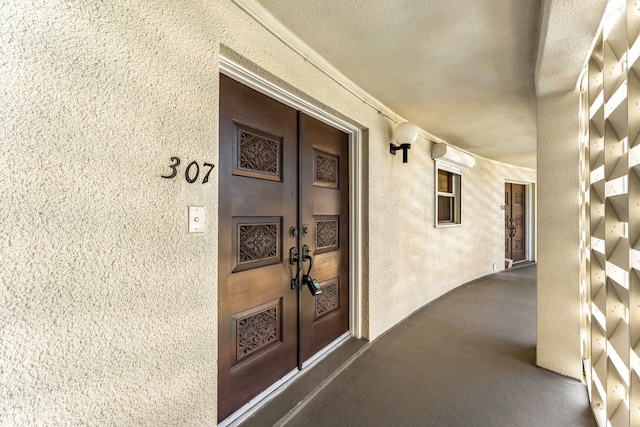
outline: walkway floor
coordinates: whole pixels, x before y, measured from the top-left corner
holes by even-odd
[[[570,427],[597,426],[589,407],[586,388],[580,381],[567,378],[535,366],[536,314],[536,266],[532,265],[490,275],[462,286],[433,302],[370,344],[352,339],[333,358],[346,350],[357,355],[346,360],[338,370],[326,381],[326,364],[336,363],[330,357],[304,374],[286,390],[241,425],[246,426],[395,426],[518,426]]]

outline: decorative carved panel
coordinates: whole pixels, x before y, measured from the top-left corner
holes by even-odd
[[[515,221],[515,225],[516,227],[521,228],[523,226],[522,221],[522,216],[516,216],[514,217]]]
[[[281,261],[281,218],[234,218],[234,222],[236,229],[233,243],[234,263],[234,267],[233,271],[237,271],[276,263]]]
[[[509,243],[509,239],[505,239],[505,252],[509,252],[510,250]]]
[[[340,308],[339,299],[339,278],[336,277],[325,282],[321,283],[322,293],[315,296],[315,316],[316,320],[321,318]]]
[[[235,141],[235,170],[233,174],[269,180],[281,181],[281,177],[282,139],[277,136],[236,124]]]
[[[514,196],[514,205],[522,205],[523,197],[522,193],[515,193]]]
[[[233,315],[236,347],[236,364],[251,356],[262,352],[281,341],[280,302],[281,301],[277,300]]]
[[[315,154],[315,181],[313,185],[338,189],[339,179],[339,161],[338,157],[333,155],[316,151]]]
[[[261,260],[277,256],[277,224],[257,224],[255,225],[240,225],[238,230],[239,234],[239,263]]]
[[[323,216],[321,217],[316,217],[316,251],[321,253],[338,249],[339,245],[339,216]]]
[[[514,238],[514,250],[521,250],[523,249],[522,238]]]

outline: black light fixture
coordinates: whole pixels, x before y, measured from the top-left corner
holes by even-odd
[[[397,146],[390,142],[390,154],[395,155],[398,150],[403,150],[403,163],[408,163],[408,149],[410,149],[412,143],[417,139],[418,133],[418,128],[414,124],[409,122],[405,122],[397,126],[393,133],[393,138],[401,145]]]

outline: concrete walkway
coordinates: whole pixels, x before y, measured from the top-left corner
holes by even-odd
[[[561,376],[535,366],[536,290],[536,265],[531,265],[487,276],[464,285],[433,302],[370,344],[355,340],[350,341],[329,358],[310,370],[279,396],[244,422],[242,426],[264,426],[277,425],[313,427],[318,426],[509,426],[580,427],[597,425],[589,408],[586,387],[579,381]],[[336,370],[335,359],[343,360],[333,375],[327,372]],[[340,353],[350,352],[351,358],[340,359]]]

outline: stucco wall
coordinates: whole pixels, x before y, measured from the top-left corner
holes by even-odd
[[[582,378],[580,331],[580,261],[579,257],[580,239],[580,206],[579,202],[580,186],[579,174],[580,156],[578,120],[580,103],[578,90],[561,95],[538,98],[538,245],[539,249],[538,264],[538,284],[537,361],[538,365],[574,378]]]
[[[216,163],[217,84],[214,28],[192,1],[46,1],[8,0],[0,5],[0,219],[0,426],[48,425],[211,425],[215,406],[216,372],[216,222],[211,222],[203,235],[187,235],[187,206],[195,204],[216,212],[217,179],[214,173],[208,184],[189,184],[183,179],[162,179],[169,171],[170,157]]]
[[[370,288],[371,334],[374,338],[414,311],[457,286],[476,278],[491,273],[495,262],[499,270],[504,269],[504,212],[500,208],[504,203],[504,184],[507,180],[527,182],[535,182],[535,173],[479,158],[475,167],[463,171],[462,227],[434,228],[434,167],[427,144],[418,144],[411,149],[409,164],[404,165],[398,162],[389,163],[383,150],[379,150],[379,163],[370,162],[370,167],[381,169],[380,182],[371,181],[372,186],[370,203],[371,217],[370,237],[371,241]],[[385,175],[393,178],[383,184]],[[393,183],[397,183],[400,188],[393,188]]]
[[[365,281],[369,339],[374,339],[420,307],[458,285],[491,272],[493,264],[503,267],[503,185],[506,180],[535,182],[535,172],[482,159],[463,175],[463,226],[436,230],[433,225],[433,162],[430,157],[430,143],[421,138],[410,150],[408,165],[387,152],[394,124],[290,49],[230,1],[119,0],[105,4],[89,0],[71,3],[9,0],[0,6],[0,102],[3,106],[0,124],[0,215],[0,425],[214,425],[216,417],[217,287],[217,178],[214,170],[207,184],[185,182],[183,167],[191,161],[217,163],[218,53],[221,49],[251,65],[259,74],[335,111],[365,129],[365,214],[368,219]],[[196,235],[185,232],[188,205],[206,206],[208,221],[206,232]],[[183,160],[176,179],[163,179],[174,155]]]

